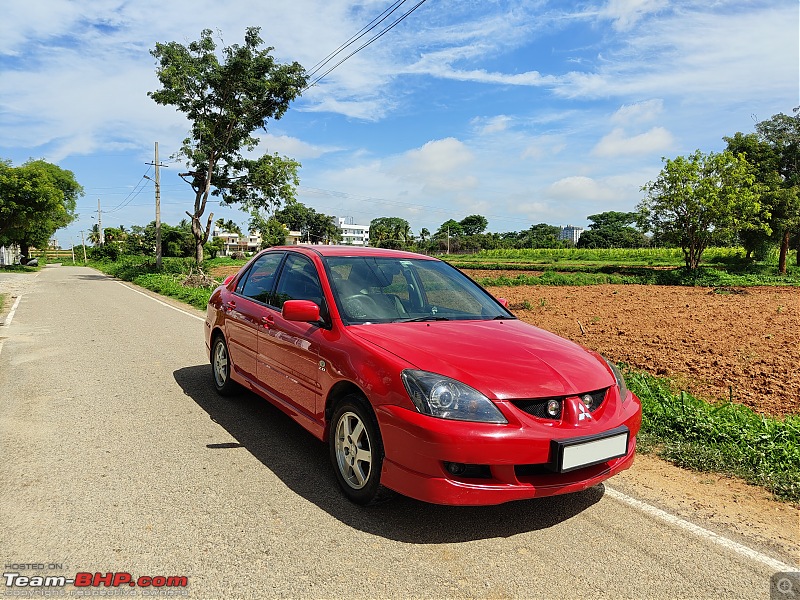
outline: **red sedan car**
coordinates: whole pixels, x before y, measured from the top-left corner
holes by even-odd
[[[463,273],[438,259],[406,252],[342,246],[273,247],[260,253],[214,292],[208,305],[205,331],[215,389],[226,396],[242,385],[267,399],[328,445],[334,472],[344,494],[355,503],[369,503],[383,486],[419,500],[449,505],[488,504],[578,491],[594,485],[631,466],[641,419],[641,403],[626,387],[617,367],[594,352],[516,319],[503,300],[497,300]]]

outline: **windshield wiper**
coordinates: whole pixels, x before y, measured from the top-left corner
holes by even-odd
[[[400,322],[404,323],[409,322],[438,321],[449,321],[450,319],[446,317],[440,316],[430,315],[426,315],[428,316],[423,316],[414,318],[404,319],[400,319],[394,322]]]

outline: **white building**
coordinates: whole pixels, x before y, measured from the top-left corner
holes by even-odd
[[[559,239],[566,240],[570,241],[573,245],[577,245],[579,239],[584,229],[579,227],[569,225],[565,227],[561,227]]]
[[[260,234],[251,232],[245,237],[233,232],[227,232],[215,226],[210,235],[210,241],[216,238],[221,238],[224,244],[224,248],[220,255],[226,256],[236,252],[253,253],[260,250],[261,238]]]
[[[345,245],[362,246],[367,246],[369,239],[369,226],[354,224],[352,217],[340,217],[337,224],[341,234],[341,244]]]

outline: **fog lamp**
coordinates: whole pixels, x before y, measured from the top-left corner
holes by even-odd
[[[560,410],[560,404],[558,400],[552,399],[548,401],[547,408],[547,412],[551,417],[555,417],[559,414]]]
[[[466,464],[458,463],[447,462],[445,463],[447,471],[454,475],[459,475],[465,472],[466,468]]]
[[[581,399],[583,403],[587,408],[591,408],[594,400],[593,397],[589,394],[585,394]]]

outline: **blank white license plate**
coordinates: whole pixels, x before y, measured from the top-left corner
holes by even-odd
[[[598,438],[582,440],[564,440],[556,442],[557,471],[566,472],[608,461],[625,455],[627,451],[629,432],[626,426],[614,430]]]

